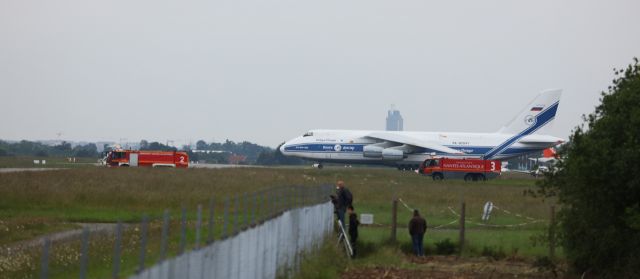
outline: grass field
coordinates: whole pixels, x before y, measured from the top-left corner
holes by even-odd
[[[534,187],[535,181],[525,176],[517,177],[504,176],[499,179],[480,183],[466,183],[462,181],[435,182],[410,172],[400,172],[392,169],[342,168],[329,168],[323,170],[296,168],[193,169],[103,168],[89,167],[54,171],[7,173],[0,173],[0,246],[7,247],[43,234],[76,227],[78,223],[111,223],[120,220],[131,223],[137,222],[143,214],[148,214],[157,220],[165,209],[169,209],[175,217],[183,205],[189,209],[189,218],[193,224],[197,204],[207,205],[212,197],[215,201],[217,219],[221,218],[224,199],[242,194],[284,185],[315,185],[343,180],[354,195],[354,204],[357,212],[374,214],[375,226],[362,226],[360,230],[361,258],[349,264],[357,266],[384,265],[402,266],[407,264],[399,257],[388,257],[398,253],[403,254],[409,252],[409,237],[405,229],[410,217],[410,211],[400,204],[398,215],[398,245],[385,245],[390,235],[391,207],[393,196],[400,198],[410,207],[420,209],[432,228],[447,224],[457,219],[452,211],[460,212],[460,204],[464,199],[467,209],[467,220],[479,224],[483,203],[490,201],[513,215],[496,209],[489,224],[506,225],[525,223],[529,220],[514,214],[521,214],[541,221],[514,228],[498,228],[467,224],[467,243],[464,255],[477,257],[486,248],[525,258],[531,258],[546,255],[546,247],[533,246],[531,238],[545,232],[551,201],[544,201],[523,195],[525,191]],[[448,238],[457,243],[458,232],[456,223],[436,229],[430,229],[426,236],[427,251],[434,251],[436,242]],[[31,275],[37,268],[37,260],[30,259],[24,267],[12,265],[15,277]],[[93,262],[89,270],[93,277],[105,277],[110,269],[107,258],[103,264]],[[78,270],[71,263],[57,265],[57,278],[69,277]],[[104,254],[111,248],[108,236],[98,242],[93,252]],[[68,243],[62,251],[61,259],[77,249],[78,244]],[[159,231],[160,222],[156,221],[151,227],[151,231]],[[136,252],[132,250],[125,258],[132,262]],[[134,264],[124,265],[125,270],[133,272]],[[159,248],[151,246],[153,256]],[[37,258],[37,252],[32,252],[31,258]],[[130,225],[129,229],[135,232],[136,226]],[[172,239],[173,247],[178,239]]]

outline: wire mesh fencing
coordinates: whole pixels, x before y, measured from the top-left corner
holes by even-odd
[[[165,210],[160,214],[142,216],[140,222],[119,222],[115,224],[89,224],[64,238],[45,237],[36,246],[10,249],[0,252],[0,274],[9,278],[171,278],[265,278],[288,277],[295,273],[302,253],[311,251],[320,245],[328,233],[333,230],[333,207],[329,200],[329,194],[334,190],[332,185],[313,186],[284,186],[218,199],[211,198],[208,204],[198,204],[192,207],[182,206],[178,213]]]

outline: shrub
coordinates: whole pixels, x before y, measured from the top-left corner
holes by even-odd
[[[505,252],[503,251],[502,247],[492,247],[484,246],[481,255],[487,257],[491,259],[496,260],[504,259],[506,256]]]
[[[457,249],[457,245],[454,243],[448,238],[446,239],[435,243],[436,249],[436,253],[442,255],[449,255],[455,253]]]
[[[640,197],[640,125],[640,66],[635,58],[634,63],[623,70],[614,70],[616,77],[606,93],[602,92],[601,103],[592,114],[584,117],[587,127],[579,126],[574,130],[565,152],[559,154],[563,158],[557,165],[557,171],[549,172],[541,185],[540,192],[546,196],[557,196],[562,207],[558,215],[558,227],[565,254],[574,272],[581,274],[587,272],[601,278],[635,278],[640,267]]]

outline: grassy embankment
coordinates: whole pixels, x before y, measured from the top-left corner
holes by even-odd
[[[385,169],[269,169],[265,168],[235,169],[126,169],[82,168],[73,170],[0,174],[0,229],[5,229],[0,236],[0,245],[7,245],[48,232],[73,226],[77,222],[136,222],[144,212],[157,219],[168,208],[175,220],[182,205],[187,206],[192,228],[196,204],[207,205],[210,198],[214,197],[216,204],[216,220],[221,220],[223,198],[283,185],[312,185],[344,179],[353,193],[357,212],[374,214],[376,226],[361,227],[361,259],[351,263],[366,265],[407,265],[398,255],[409,249],[409,238],[404,227],[410,217],[410,211],[401,206],[399,212],[398,245],[385,245],[390,233],[391,200],[394,195],[403,199],[409,206],[419,208],[426,216],[431,227],[447,224],[457,218],[447,207],[459,212],[460,200],[466,201],[468,219],[479,223],[482,205],[488,200],[508,210],[538,219],[547,219],[550,203],[522,195],[524,191],[533,187],[533,180],[503,178],[483,183],[465,183],[461,181],[446,181],[438,183],[411,173]],[[491,228],[468,224],[466,255],[475,256],[485,247],[525,257],[544,256],[545,247],[533,247],[530,238],[542,232],[546,226],[545,221],[535,224],[513,228]],[[100,255],[103,260],[92,260],[90,270],[94,276],[107,275],[110,269],[111,241],[106,235],[102,241],[94,241],[92,252]],[[79,244],[70,243],[58,249],[60,261],[51,268],[62,278],[74,272]],[[426,238],[427,250],[434,251],[434,242],[449,238],[457,242],[457,223],[438,230],[430,230]],[[134,270],[136,253],[134,233],[137,227],[132,225],[126,242],[132,245],[124,257],[124,269],[130,273]],[[22,265],[12,264],[16,275],[37,271],[37,256],[34,251]],[[491,224],[515,224],[527,221],[522,218],[495,210]],[[160,220],[152,223],[152,233],[149,262],[157,259]],[[174,233],[171,241],[172,253],[177,249],[177,238]],[[220,235],[220,226],[216,226],[216,235]],[[171,228],[175,231],[178,225],[175,221]]]

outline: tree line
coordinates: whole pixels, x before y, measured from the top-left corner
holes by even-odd
[[[303,164],[305,161],[295,158],[285,157],[279,150],[280,145],[275,149],[246,141],[236,142],[227,139],[224,143],[212,142],[208,143],[203,140],[198,140],[193,148],[192,146],[184,146],[183,149],[188,150],[191,161],[205,161],[208,163],[228,163],[230,156],[234,155],[245,156],[244,164],[271,165],[294,165]],[[193,149],[205,152],[192,152]],[[215,152],[206,152],[207,151],[217,151]]]
[[[24,140],[17,142],[9,142],[0,140],[0,156],[24,156],[47,157],[83,157],[87,158],[92,157],[98,157],[99,153],[98,153],[96,144],[92,143],[81,145],[72,146],[71,143],[64,141],[56,145],[49,145],[38,142]]]
[[[271,165],[287,165],[304,164],[302,160],[295,158],[286,157],[279,152],[279,147],[275,149],[246,141],[236,142],[229,140],[222,142],[212,142],[208,143],[203,140],[196,141],[195,146],[187,145],[182,146],[181,150],[188,152],[191,161],[202,161],[208,163],[218,163],[222,164],[229,163],[231,156],[242,156],[244,164]],[[30,141],[24,140],[17,142],[0,141],[0,156],[23,156],[46,157],[73,157],[96,158],[101,156],[95,143],[82,144],[73,146],[71,143],[64,141],[55,145],[50,145],[35,141]],[[155,141],[149,141],[142,139],[139,144],[137,149],[142,150],[178,151],[178,148]],[[104,151],[109,151],[113,149],[113,145],[106,144],[102,147]]]

